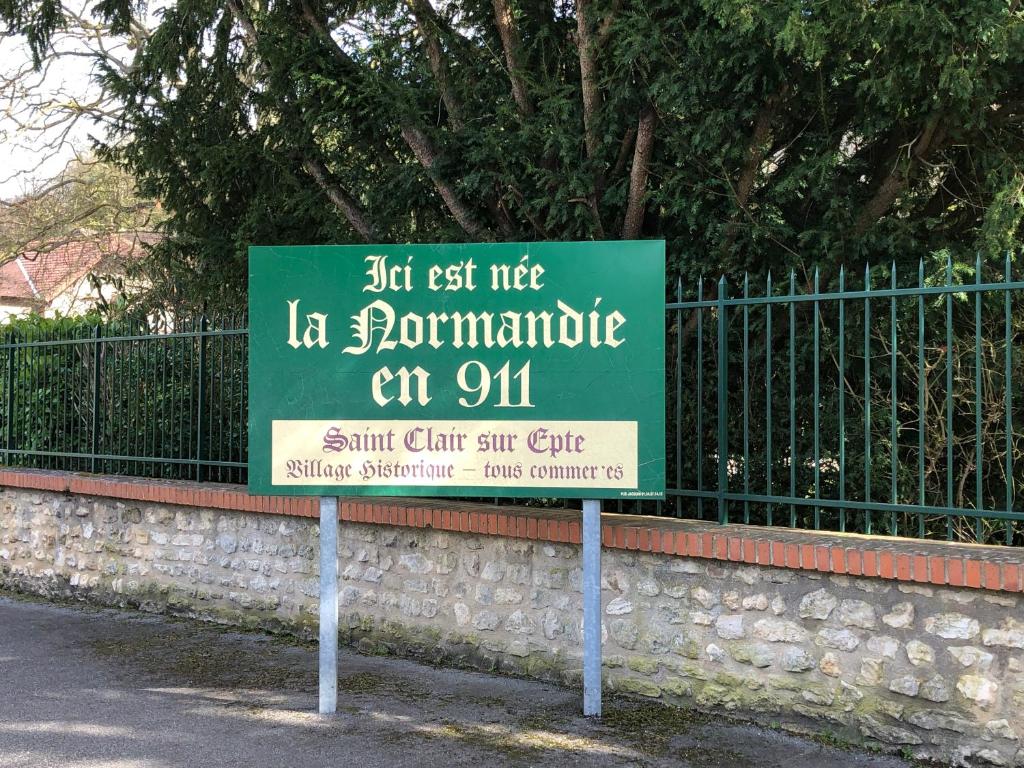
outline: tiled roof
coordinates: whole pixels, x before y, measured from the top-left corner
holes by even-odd
[[[101,239],[71,242],[49,250],[36,251],[32,250],[25,251],[13,260],[0,265],[0,299],[6,298],[47,304],[63,291],[108,260],[137,258],[142,252],[142,244],[154,242],[153,235],[130,233],[109,236]]]

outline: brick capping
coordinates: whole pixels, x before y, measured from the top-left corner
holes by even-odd
[[[723,526],[713,522],[603,513],[602,539],[604,547],[769,566],[931,584],[1014,592],[1024,592],[1024,549],[1018,548],[732,524]],[[341,496],[340,519],[353,522],[423,528],[578,544],[581,539],[579,511],[479,504],[449,500]],[[243,485],[84,474],[59,471],[0,468],[0,486],[216,509],[312,517],[320,514],[315,496],[250,496]]]

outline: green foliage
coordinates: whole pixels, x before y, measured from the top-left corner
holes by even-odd
[[[620,236],[631,195],[646,204],[640,236],[667,238],[674,276],[755,273],[821,265],[825,281],[834,285],[839,264],[896,262],[912,270],[918,258],[944,249],[966,263],[975,251],[1020,248],[1024,177],[1024,9],[1015,0],[783,0],[601,0],[584,4],[592,45],[579,45],[575,3],[510,2],[517,67],[510,70],[491,0],[434,1],[434,17],[412,13],[422,2],[335,0],[255,4],[181,0],[167,10],[130,71],[103,74],[123,103],[120,144],[106,152],[139,177],[143,194],[161,199],[169,210],[168,237],[153,256],[154,298],[166,304],[240,304],[245,292],[245,247],[252,243],[344,242],[361,238],[330,190],[344,192],[364,216],[375,241],[581,239]],[[648,107],[657,117],[646,184],[631,185],[636,128]],[[6,1],[0,15],[27,31],[45,29],[48,16],[40,0]],[[593,152],[586,149],[581,55],[594,58]],[[417,157],[404,129],[418,129],[430,143],[430,158]],[[118,22],[132,8],[105,1],[95,11]],[[513,99],[512,79],[521,80],[526,106]],[[319,182],[308,170],[311,160],[326,170]]]
[[[639,236],[667,239],[671,293],[681,279],[688,299],[698,276],[726,274],[733,296],[745,271],[758,286],[771,270],[778,290],[792,270],[805,293],[817,264],[823,289],[835,289],[843,263],[851,286],[865,261],[897,270],[903,285],[916,283],[919,260],[924,260],[926,285],[943,279],[948,256],[955,280],[974,281],[974,253],[1011,254],[1018,278],[1024,216],[1024,7],[1019,0],[553,0],[509,0],[514,67],[496,21],[496,0],[267,0],[180,0],[167,10],[129,71],[103,70],[104,79],[123,105],[118,132],[102,153],[138,177],[141,194],[163,201],[166,235],[145,267],[154,287],[145,302],[171,308],[238,307],[245,301],[247,245],[374,240],[383,242],[616,238],[624,234],[630,203],[643,203]],[[954,359],[955,505],[973,504],[974,320],[969,299],[955,298],[953,352],[946,350],[942,301],[926,305],[926,497],[944,504],[946,474],[942,406],[945,360]],[[877,498],[884,496],[887,466],[897,457],[897,493],[907,502],[916,500],[917,309],[910,300],[897,308],[898,364],[894,383],[884,358],[891,350],[887,306],[875,306],[872,431]],[[807,457],[817,411],[823,436],[835,436],[839,385],[848,387],[848,437],[863,444],[860,368],[851,367],[844,382],[827,366],[821,369],[822,411],[809,402],[813,323],[801,309],[794,353],[797,454]],[[1000,508],[1006,443],[999,422],[1003,386],[999,343],[985,340],[983,384],[985,463],[983,506]],[[41,0],[0,0],[0,17],[44,44],[49,14]],[[705,463],[713,462],[714,402],[697,403],[688,384],[682,424],[687,437],[704,408]],[[863,318],[848,314],[851,366],[863,365]],[[822,310],[823,355],[835,356],[835,303]],[[694,328],[686,324],[669,346],[681,345],[687,372],[696,364]],[[770,346],[778,364],[789,363],[785,323],[777,316]],[[1001,339],[1000,306],[986,306],[982,339]],[[656,117],[647,163],[636,139],[650,109]],[[107,1],[96,11],[121,24],[132,7]],[[850,488],[862,484],[862,457],[851,447]],[[887,452],[893,390],[901,434]],[[583,7],[591,45],[580,44],[576,13]],[[808,464],[798,459],[797,493],[806,493]],[[750,337],[764,339],[764,316],[754,312]],[[775,405],[778,429],[790,428],[783,400]],[[730,435],[740,434],[739,410],[729,408]],[[1011,339],[1024,334],[1015,302]],[[1021,381],[1021,357],[1013,355],[1013,381]],[[579,73],[593,55],[593,80]],[[835,478],[825,472],[825,490],[836,492]],[[839,448],[832,442],[822,456],[833,461]],[[713,397],[714,379],[706,379],[704,396]],[[945,536],[941,518],[928,530]],[[693,462],[679,476],[696,477]]]

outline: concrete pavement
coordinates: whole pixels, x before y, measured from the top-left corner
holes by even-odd
[[[362,656],[343,650],[339,658],[340,715],[325,719],[316,715],[316,646],[139,613],[53,605],[0,596],[0,766],[7,768],[181,768],[195,766],[400,768],[404,767],[649,766],[653,768],[905,768],[899,759],[839,750],[776,731],[726,723],[646,704],[610,701],[601,724],[580,717],[580,693],[541,683],[424,666],[409,661]]]

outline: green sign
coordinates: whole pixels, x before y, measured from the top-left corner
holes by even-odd
[[[437,245],[254,247],[249,252],[250,359],[249,488],[254,493],[325,495],[393,495],[624,498],[663,498],[665,483],[664,420],[664,243],[660,241]]]

